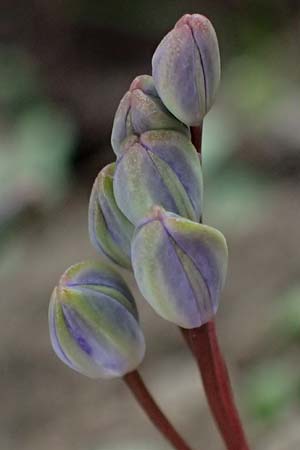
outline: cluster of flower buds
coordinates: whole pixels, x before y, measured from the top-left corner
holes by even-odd
[[[92,244],[114,264],[133,270],[138,287],[145,298],[162,317],[184,328],[195,328],[209,321],[217,311],[220,293],[225,280],[227,261],[227,246],[223,235],[213,228],[199,223],[203,208],[203,190],[202,171],[199,156],[191,140],[190,126],[199,126],[214,100],[220,77],[220,62],[217,38],[211,23],[203,15],[184,15],[158,46],[153,57],[153,77],[146,75],[135,78],[119,105],[114,119],[111,141],[117,160],[100,171],[93,186],[89,208],[89,233]],[[92,376],[111,376],[124,374],[139,363],[144,353],[144,341],[138,324],[136,310],[133,299],[121,280],[104,267],[83,264],[72,267],[64,274],[52,297],[50,309],[50,327],[53,346],[59,357],[74,369]]]

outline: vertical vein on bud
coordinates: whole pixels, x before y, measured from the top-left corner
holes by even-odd
[[[192,264],[194,267],[196,271],[198,271],[197,267],[195,265],[184,250],[182,249],[178,243],[172,236],[165,226],[162,218],[161,222],[163,226],[163,228],[173,245],[178,262],[182,269],[183,273],[184,273],[191,290],[193,294],[194,303],[199,313],[200,318],[204,315],[203,313],[202,304],[201,306],[199,302],[197,302],[197,297],[196,292],[189,276],[178,254],[177,248],[175,247],[178,247],[185,256]],[[205,282],[204,282],[207,293],[208,291],[207,286]],[[202,277],[200,274],[200,278],[204,281]],[[207,294],[203,297],[207,298]],[[208,292],[208,296],[209,298],[209,294]]]
[[[194,32],[192,27],[189,27],[191,32],[192,38],[194,42],[194,45],[196,53],[199,55],[199,59],[203,75],[204,87],[204,94],[205,98],[204,100],[205,106],[205,110],[206,112],[208,108],[207,95],[207,84],[206,71],[204,65],[203,59],[195,37]],[[199,100],[199,104],[201,100],[199,96],[200,89],[199,86],[199,81],[197,77],[196,78],[196,82],[198,86],[198,90],[197,91]]]

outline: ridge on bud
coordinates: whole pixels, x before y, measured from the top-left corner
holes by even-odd
[[[205,16],[198,14],[186,14],[177,22],[175,26],[161,41],[154,53],[152,61],[152,72],[156,89],[163,102],[172,114],[188,126],[199,126],[203,118],[212,106],[220,80],[220,57],[217,37],[211,22]]]
[[[200,219],[202,207],[202,194],[203,188],[201,167],[197,151],[189,139],[181,133],[168,130],[147,131],[140,136],[130,136],[123,143],[123,155],[117,160],[114,178],[114,195],[119,208],[128,219],[135,225],[145,216],[150,208],[156,204],[161,205],[166,209],[196,221]]]
[[[138,136],[146,131],[162,129],[167,129],[181,132],[189,137],[189,129],[169,112],[160,99],[155,88],[152,77],[148,75],[142,75],[135,78],[132,83],[129,90],[121,100],[114,119],[111,140],[112,147],[118,157],[122,152],[121,145],[125,138],[133,134]]]
[[[113,180],[115,169],[115,163],[111,163],[102,169],[99,173],[94,183],[91,194],[89,205],[89,231],[90,239],[94,247],[116,264],[126,268],[131,268],[131,261],[130,252],[131,240],[134,230],[133,226],[126,218],[118,207],[113,192]]]
[[[121,277],[107,265],[86,261],[71,266],[62,276],[57,287],[53,291],[49,307],[49,326],[51,342],[55,352],[62,361],[74,370],[91,378],[107,378],[120,377],[136,369],[143,359],[145,351],[144,337],[138,322],[138,315],[134,299]]]
[[[132,262],[135,278],[142,294],[160,316],[184,328],[190,329],[198,327],[212,319],[218,309],[220,293],[225,281],[227,268],[228,251],[224,236],[217,230],[209,226],[193,222],[166,211],[162,208],[156,206],[147,217],[142,220],[136,229],[132,244]]]

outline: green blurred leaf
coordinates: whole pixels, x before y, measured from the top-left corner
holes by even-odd
[[[29,108],[23,113],[18,115],[13,126],[5,133],[0,134],[0,222],[22,209],[22,204],[38,203],[44,206],[48,206],[61,198],[64,193],[69,180],[70,159],[74,146],[76,134],[76,128],[70,117],[52,104],[42,103]]]
[[[21,116],[16,125],[14,136],[15,145],[18,150],[18,159],[17,164],[20,175],[24,181],[30,180],[39,188],[45,197],[45,201],[52,201],[58,198],[63,191],[68,181],[69,171],[69,162],[74,143],[75,131],[75,127],[69,117],[52,105],[44,105],[46,104],[31,109]]]
[[[262,115],[265,111],[269,109],[273,102],[277,102],[278,97],[284,95],[289,86],[283,72],[281,67],[277,63],[276,58],[279,57],[278,52],[276,48],[273,59],[268,51],[268,58],[271,58],[272,63],[266,65],[266,56],[263,51],[261,55],[256,52],[253,56],[249,54],[240,56],[233,59],[223,75],[222,90],[227,105],[234,109],[235,113],[242,114],[250,120],[255,117],[254,124],[259,123],[258,116]]]
[[[249,413],[256,419],[262,421],[268,421],[273,420],[285,412],[287,407],[292,403],[297,387],[297,379],[291,368],[282,365],[282,363],[273,362],[269,364],[264,364],[253,369],[245,383],[244,390],[244,399]]]
[[[266,206],[272,201],[271,192],[268,179],[249,169],[244,165],[236,164],[232,164],[229,168],[225,169],[214,177],[207,179],[205,187],[205,209],[204,213],[211,223],[221,223],[226,226],[230,227],[234,226],[236,232],[242,231],[250,225],[252,228],[266,210]]]
[[[277,302],[277,318],[274,325],[274,333],[279,333],[289,341],[291,339],[298,339],[300,336],[300,285],[294,285],[287,289],[279,298]]]
[[[203,167],[205,178],[213,176],[232,155],[236,150],[238,143],[238,132],[233,119],[230,114],[226,113],[220,108],[214,107],[205,119],[204,124],[202,149],[203,159]]]

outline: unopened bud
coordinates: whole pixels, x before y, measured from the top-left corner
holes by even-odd
[[[95,180],[91,194],[89,206],[89,232],[91,241],[95,248],[115,263],[126,268],[131,268],[130,247],[134,228],[118,207],[113,192],[113,180],[115,169],[115,163],[111,163],[102,169]]]
[[[210,21],[204,16],[197,14],[186,14],[180,19],[172,30],[166,35],[157,48],[152,58],[153,79],[159,95],[166,106],[172,114],[188,126],[198,126],[211,107],[215,99],[216,93],[220,80],[220,59],[218,43],[215,31]]]
[[[88,262],[72,265],[62,276],[51,297],[49,309],[49,324],[51,341],[53,348],[57,355],[63,362],[76,371],[92,378],[107,378],[120,377],[136,369],[144,357],[145,347],[144,337],[139,324],[137,310],[133,297],[119,275],[107,266],[103,264]]]
[[[114,179],[114,192],[117,204],[125,216],[135,225],[145,216],[150,208],[156,204],[162,206],[166,209],[196,221],[200,219],[202,206],[202,172],[198,154],[195,148],[187,137],[180,133],[173,131],[160,130],[146,132],[138,138],[131,135],[123,145],[124,153],[117,161]]]
[[[132,244],[132,263],[137,284],[142,294],[160,316],[184,328],[190,329],[198,327],[212,319],[218,309],[220,293],[225,281],[227,266],[228,251],[224,236],[214,228],[188,220],[166,211],[159,207],[155,207],[151,212],[137,227]]]
[[[147,131],[163,129],[178,131],[183,133],[189,137],[189,132],[188,128],[171,114],[164,105],[160,99],[154,86],[152,77],[147,75],[143,75],[135,78],[131,85],[129,90],[122,99],[116,112],[113,125],[111,142],[115,153],[118,157],[121,152],[121,144],[129,135],[136,135],[138,136]]]

